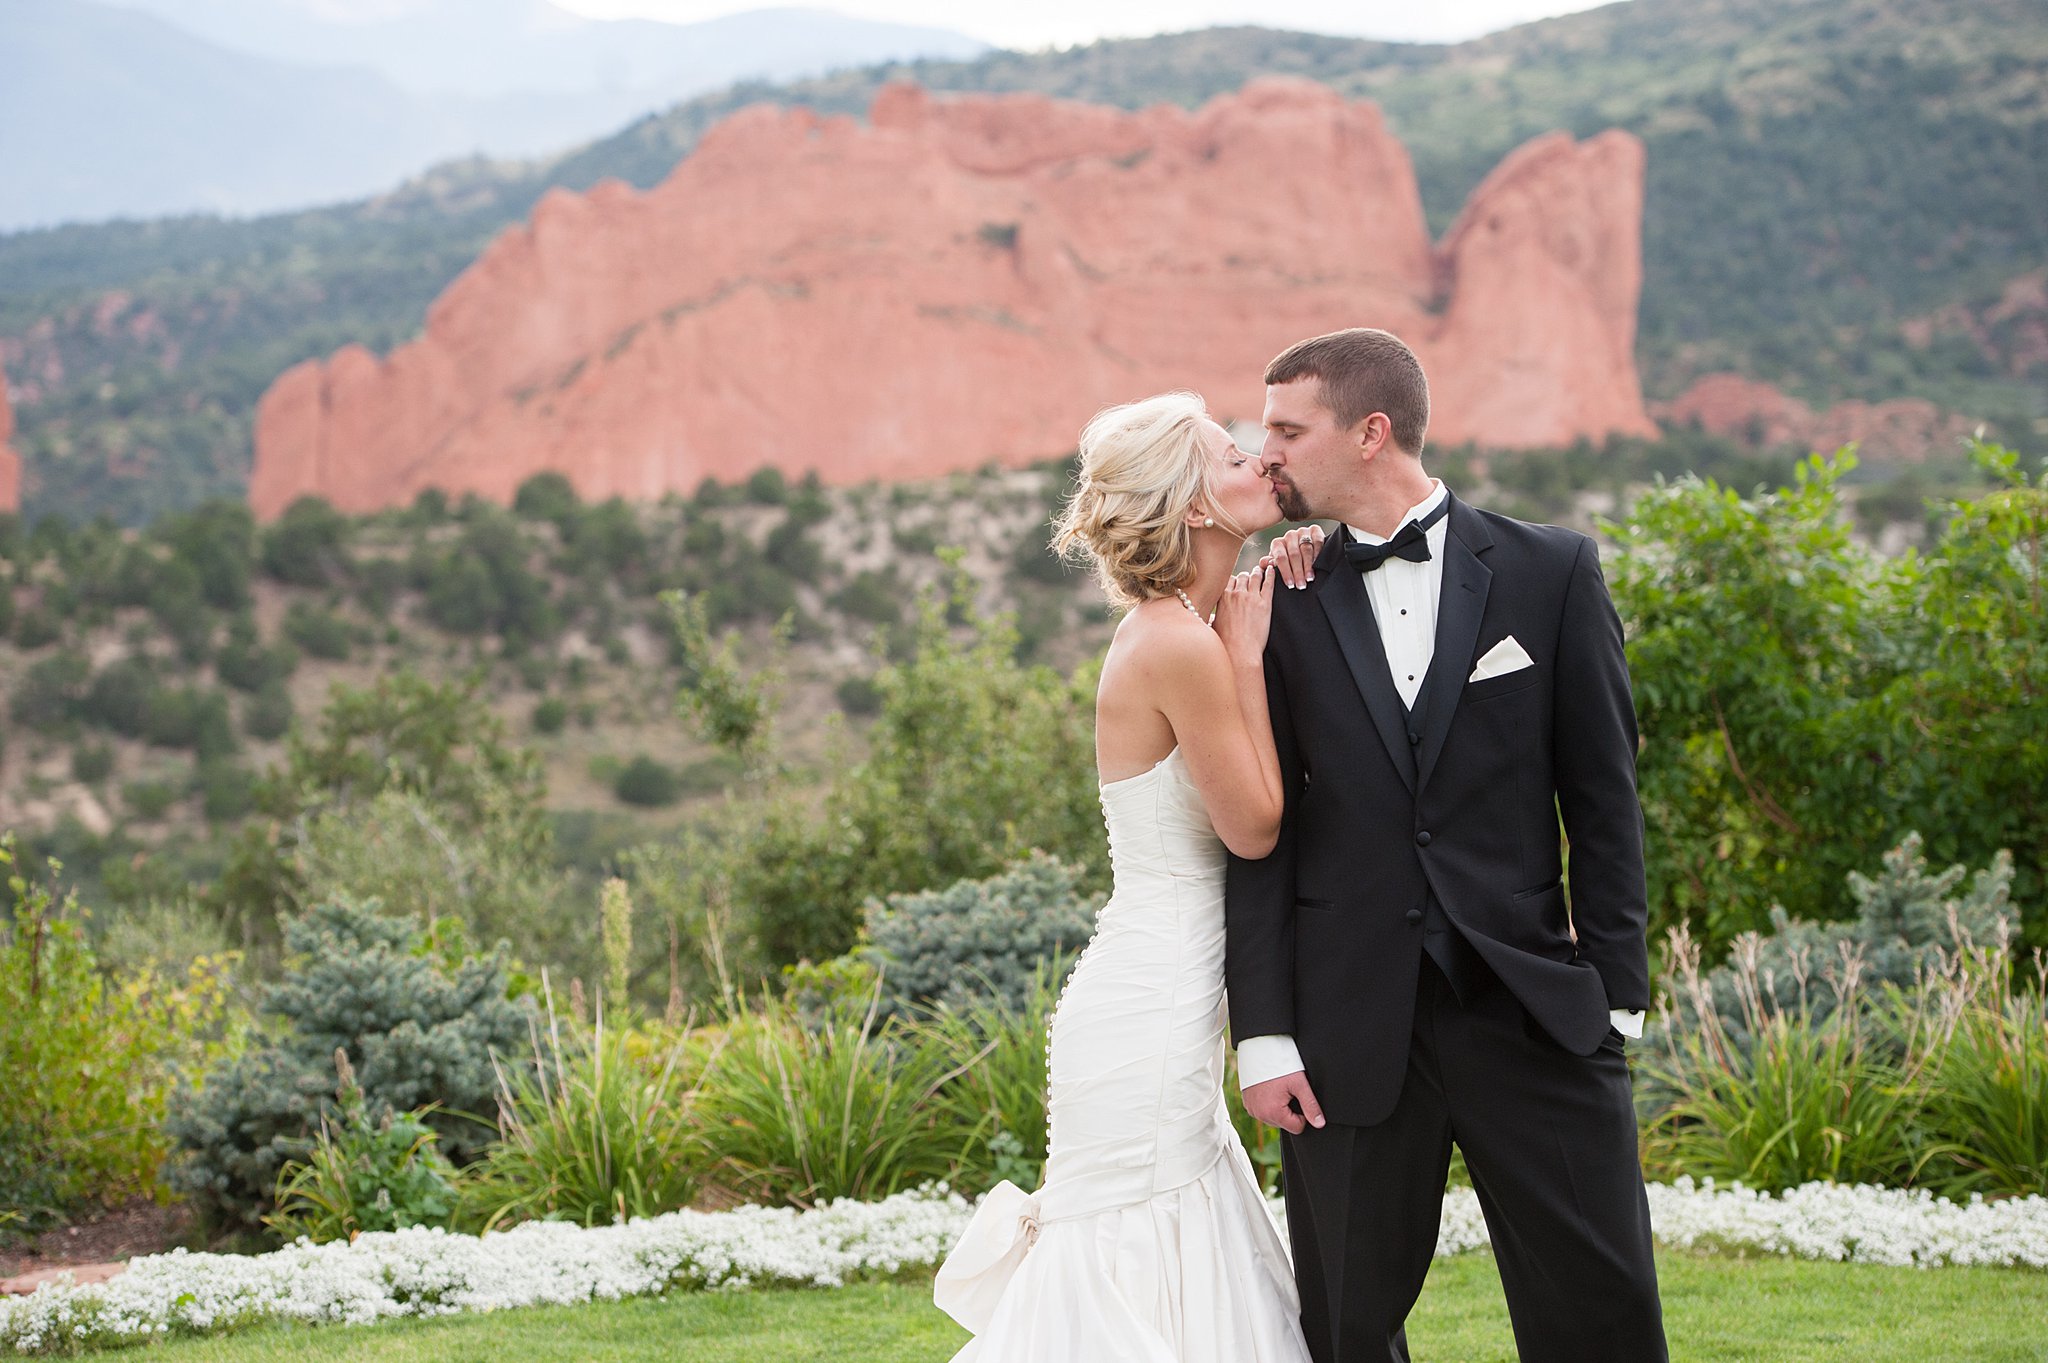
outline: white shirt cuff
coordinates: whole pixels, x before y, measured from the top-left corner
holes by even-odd
[[[1640,1010],[1610,1010],[1610,1019],[1613,1026],[1626,1038],[1639,1039],[1642,1035],[1644,1023],[1644,1012]]]
[[[1293,1037],[1288,1034],[1269,1034],[1245,1039],[1237,1045],[1237,1066],[1240,1089],[1305,1070]]]

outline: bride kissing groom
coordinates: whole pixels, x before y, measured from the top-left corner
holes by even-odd
[[[1083,432],[1078,480],[1054,544],[1085,557],[1124,616],[1104,660],[1097,698],[1097,752],[1114,887],[1049,1025],[1048,1164],[1035,1193],[1004,1183],[986,1197],[936,1279],[937,1302],[975,1334],[955,1363],[1381,1363],[1409,1358],[1405,1326],[1432,1259],[1453,1141],[1462,1152],[1490,1232],[1520,1358],[1545,1363],[1653,1363],[1666,1355],[1625,1050],[1650,1000],[1635,724],[1622,638],[1590,538],[1472,508],[1423,470],[1428,384],[1414,353],[1388,332],[1358,327],[1298,342],[1267,366],[1262,457],[1244,455],[1192,394],[1169,394],[1101,412]],[[1222,1104],[1226,1015],[1248,1112],[1282,1130],[1287,1242],[1282,1243]],[[1338,531],[1291,530],[1246,574],[1234,571],[1244,541],[1281,520],[1336,520]]]

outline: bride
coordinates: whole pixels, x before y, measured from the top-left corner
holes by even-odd
[[[1290,1258],[1224,1108],[1224,849],[1255,859],[1273,849],[1284,804],[1261,667],[1276,576],[1266,559],[1251,573],[1232,572],[1247,536],[1281,519],[1272,486],[1192,393],[1169,393],[1101,412],[1082,433],[1079,483],[1057,523],[1054,548],[1087,556],[1110,599],[1127,610],[1103,663],[1097,699],[1097,755],[1115,886],[1049,1024],[1049,1152],[1042,1187],[1029,1195],[1006,1181],[988,1194],[936,1277],[936,1303],[975,1334],[954,1363],[1305,1363]]]

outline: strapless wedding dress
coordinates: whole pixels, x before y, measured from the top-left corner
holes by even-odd
[[[1224,851],[1177,749],[1149,771],[1101,787],[1115,888],[1063,992],[1049,1028],[1049,1153],[1042,1186],[1032,1195],[1005,1181],[988,1194],[936,1277],[936,1303],[975,1334],[954,1363],[1307,1363],[1289,1254],[1224,1107]]]

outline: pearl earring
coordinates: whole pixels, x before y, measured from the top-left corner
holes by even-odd
[[[1203,523],[1204,528],[1213,528],[1216,523],[1213,517],[1205,517]]]

